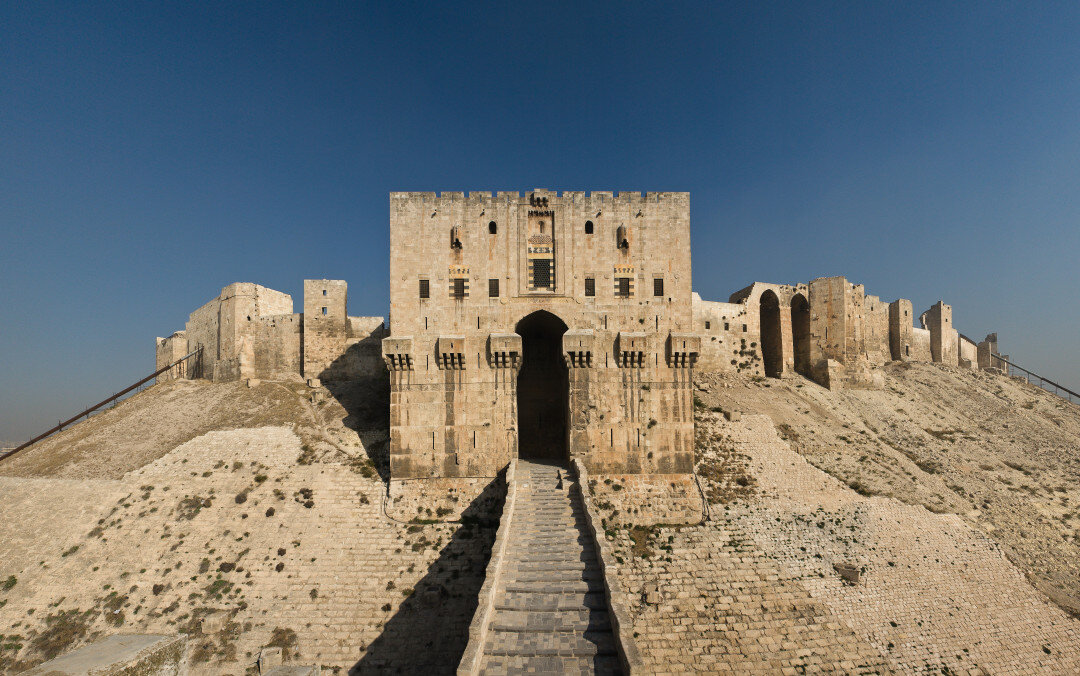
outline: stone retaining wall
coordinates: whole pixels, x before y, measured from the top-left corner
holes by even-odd
[[[469,637],[467,646],[457,670],[458,674],[462,676],[479,674],[487,636],[487,627],[494,608],[496,597],[496,589],[503,566],[503,562],[516,502],[516,491],[515,480],[516,460],[511,460],[505,473],[506,489],[506,496],[501,517],[486,570],[483,584],[478,595],[477,607],[469,628]]]
[[[575,458],[573,462],[573,468],[576,474],[585,512],[587,526],[595,546],[597,558],[603,577],[608,612],[612,625],[612,632],[616,638],[623,669],[627,675],[651,673],[646,671],[633,629],[628,600],[623,591],[615,571],[615,557],[610,545],[604,536],[599,514],[587,489],[589,478],[587,470],[582,462]]]

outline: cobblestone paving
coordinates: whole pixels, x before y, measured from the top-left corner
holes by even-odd
[[[584,521],[583,507],[577,490],[565,467],[519,461],[517,476],[517,503],[510,529],[507,557],[496,591],[496,600],[481,668],[484,674],[598,673],[605,674],[620,673],[616,647],[605,605],[602,575]]]

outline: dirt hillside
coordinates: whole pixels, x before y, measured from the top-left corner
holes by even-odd
[[[1020,380],[999,375],[931,364],[895,363],[885,367],[885,389],[831,392],[803,378],[753,379],[709,373],[697,373],[697,395],[702,409],[766,414],[795,451],[811,463],[865,496],[886,496],[939,513],[954,513],[995,541],[1038,589],[1075,616],[1080,610],[1080,407]]]

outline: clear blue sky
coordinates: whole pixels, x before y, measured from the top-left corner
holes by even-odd
[[[24,438],[152,371],[154,337],[183,328],[187,315],[234,280],[258,282],[300,298],[303,278],[342,278],[350,283],[350,315],[386,314],[389,190],[682,190],[691,191],[695,289],[717,300],[755,280],[792,282],[841,273],[886,300],[907,296],[921,311],[940,298],[954,305],[956,327],[975,339],[998,330],[1004,350],[1031,368],[1079,387],[1080,283],[1080,3],[658,3],[475,5],[448,3],[7,3],[0,12],[0,440]]]

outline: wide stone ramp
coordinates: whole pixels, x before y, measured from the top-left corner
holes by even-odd
[[[515,478],[517,497],[515,513],[509,529],[505,563],[495,590],[495,605],[489,623],[480,672],[487,674],[548,673],[597,674],[621,674],[616,644],[606,606],[604,583],[585,519],[579,490],[565,467],[519,460]]]

